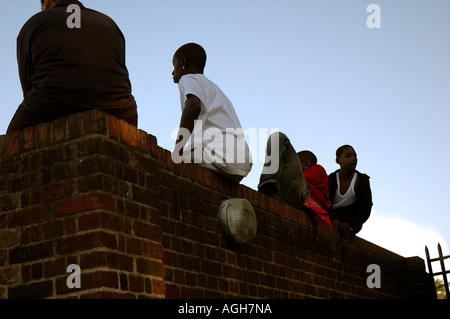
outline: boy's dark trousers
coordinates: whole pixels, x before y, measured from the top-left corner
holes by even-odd
[[[261,173],[260,180],[258,187],[259,191],[269,194],[290,205],[297,208],[302,208],[310,193],[309,188],[303,175],[300,161],[296,152],[287,136],[283,133],[279,132],[274,132],[269,138],[267,142],[265,163]],[[274,143],[278,143],[276,146]],[[278,163],[278,168],[276,167]]]

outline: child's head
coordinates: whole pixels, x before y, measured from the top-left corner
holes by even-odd
[[[180,79],[183,75],[190,74],[194,74],[198,73],[203,74],[204,69],[206,64],[207,56],[205,50],[199,45],[195,43],[189,43],[180,47],[175,53],[173,57],[173,62],[174,70],[172,73],[174,82],[178,83]]]
[[[317,157],[311,151],[305,150],[297,153],[300,161],[301,163],[302,169],[303,171],[310,167],[310,166],[318,164],[317,163]]]
[[[353,147],[349,145],[343,145],[336,150],[336,163],[340,165],[343,170],[351,171],[356,169],[357,161],[357,155]]]
[[[41,9],[42,11],[47,10],[52,8],[57,4],[58,4],[60,0],[41,0]]]

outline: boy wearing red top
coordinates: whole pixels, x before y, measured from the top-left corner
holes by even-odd
[[[301,164],[302,164],[303,174],[309,187],[312,198],[323,208],[327,211],[331,204],[329,197],[328,180],[328,176],[325,170],[321,165],[317,164],[317,158],[312,152],[308,151],[302,151],[298,153]]]
[[[310,196],[305,203],[305,206],[311,208],[316,214],[320,218],[329,225],[331,226],[331,222],[328,215],[327,210],[331,207],[331,203],[329,197],[328,180],[328,176],[325,170],[321,165],[317,164],[317,157],[310,151],[305,150],[297,153],[300,161],[305,179],[310,191]]]

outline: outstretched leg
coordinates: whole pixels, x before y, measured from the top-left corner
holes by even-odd
[[[265,163],[262,170],[258,187],[259,191],[269,194],[294,207],[301,208],[309,196],[309,188],[303,175],[300,161],[296,152],[287,136],[283,133],[279,132],[274,132],[269,138],[267,142]]]

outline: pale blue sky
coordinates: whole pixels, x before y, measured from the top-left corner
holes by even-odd
[[[139,113],[139,128],[157,137],[159,145],[169,150],[173,148],[172,131],[177,128],[181,114],[178,89],[172,81],[172,55],[177,48],[186,42],[197,42],[207,50],[208,58],[205,74],[223,89],[234,104],[244,129],[276,128],[288,135],[297,151],[308,149],[314,152],[328,173],[338,169],[334,156],[336,148],[343,144],[352,144],[359,156],[358,169],[370,175],[374,202],[373,215],[364,227],[361,236],[381,245],[388,246],[402,238],[406,239],[402,245],[411,247],[391,247],[395,252],[405,255],[423,255],[425,243],[434,250],[439,239],[445,251],[450,243],[449,193],[450,169],[448,162],[450,155],[450,108],[450,2],[446,0],[382,0],[378,1],[258,0],[182,0],[154,1],[84,0],[83,5],[107,14],[117,22],[126,37],[128,66]],[[4,134],[11,118],[22,99],[16,60],[16,37],[26,20],[41,9],[39,0],[4,1],[0,16],[2,111],[0,121],[0,134]],[[421,239],[417,232],[401,227],[394,228],[390,234],[375,222],[383,218],[394,227],[399,219],[437,236]],[[377,3],[381,9],[381,29],[369,29],[366,24],[368,4]],[[244,184],[256,189],[262,164],[256,154],[256,162]],[[409,238],[418,238],[419,242],[413,244]]]

